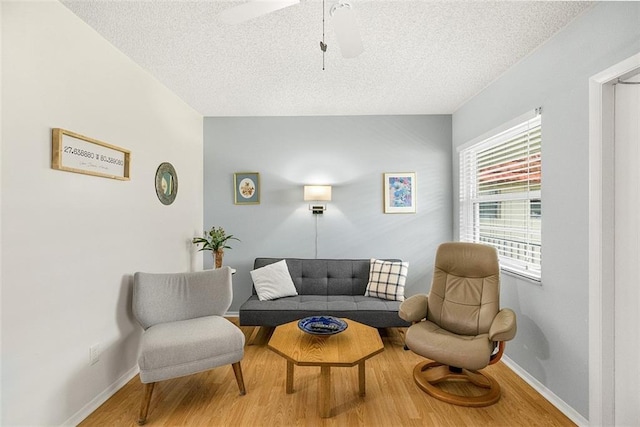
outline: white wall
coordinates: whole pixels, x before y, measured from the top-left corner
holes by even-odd
[[[2,230],[2,425],[54,425],[79,421],[78,417],[98,403],[112,385],[134,373],[139,332],[130,312],[131,275],[136,271],[184,271],[200,267],[202,258],[194,255],[189,239],[202,228],[202,166],[203,118],[93,31],[58,2],[2,2]],[[131,150],[131,181],[119,181],[51,169],[51,131],[55,127],[61,127]],[[166,207],[157,200],[154,188],[155,170],[162,161],[172,162],[178,173],[179,188],[175,204]],[[88,347],[99,342],[103,350],[99,363],[89,367]]]
[[[543,107],[542,124],[542,242],[543,250],[542,287],[503,274],[502,305],[513,308],[518,315],[518,335],[506,348],[507,355],[532,376],[584,417],[588,417],[588,219],[588,179],[589,175],[588,140],[588,81],[590,77],[608,67],[640,51],[640,2],[603,2],[588,10],[546,44],[514,67],[453,114],[454,188],[458,188],[458,157],[455,148],[516,117],[539,106]],[[456,235],[458,230],[458,201],[454,190],[454,218]]]
[[[2,155],[3,150],[2,148],[3,144],[2,131],[3,127],[2,116],[3,109],[2,94],[3,81],[2,76],[2,49],[3,41],[2,32],[0,28],[0,189],[2,189]],[[2,306],[2,253],[2,228],[1,224],[3,223],[2,216],[2,191],[0,191],[0,310]],[[2,373],[2,356],[3,352],[2,345],[2,317],[0,312],[0,384],[3,377]],[[2,22],[3,10],[2,2],[0,2],[0,23]],[[3,402],[1,384],[0,386],[0,401]],[[2,408],[0,403],[0,421],[2,418]]]
[[[230,311],[236,311],[251,294],[252,282],[249,274],[255,258],[263,256],[313,258],[315,254],[315,227],[318,220],[318,258],[399,258],[410,263],[406,289],[406,295],[429,292],[435,251],[440,242],[451,240],[452,220],[451,193],[451,115],[416,115],[412,116],[378,116],[270,117],[204,118],[205,227],[221,226],[242,240],[231,244],[234,249],[225,251],[225,263],[238,269],[234,279],[234,298]],[[383,214],[383,172],[416,172],[418,196],[416,214]],[[233,188],[233,172],[256,171],[260,173],[262,191],[260,205],[234,205]],[[317,217],[312,214],[303,200],[304,184],[332,184],[332,199],[325,214]],[[211,265],[211,256],[207,253],[204,265]]]

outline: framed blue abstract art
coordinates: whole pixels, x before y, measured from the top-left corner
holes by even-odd
[[[416,197],[417,193],[416,186],[416,174],[412,172],[406,173],[384,173],[384,182],[383,186],[384,196],[384,213],[416,213]]]

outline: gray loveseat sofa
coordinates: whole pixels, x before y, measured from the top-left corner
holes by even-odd
[[[369,279],[370,259],[310,259],[284,258],[297,291],[298,295],[260,302],[254,286],[251,297],[239,308],[239,318],[241,326],[276,326],[313,315],[327,315],[346,318],[377,328],[392,327],[405,327],[411,325],[398,316],[400,301],[392,301],[364,295]],[[282,260],[283,258],[255,258],[254,269],[262,267]]]

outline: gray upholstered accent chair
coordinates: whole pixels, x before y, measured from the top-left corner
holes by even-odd
[[[145,385],[138,423],[145,424],[155,382],[197,373],[228,364],[232,364],[241,396],[245,394],[245,389],[240,362],[244,354],[245,337],[238,327],[223,317],[232,300],[231,268],[225,267],[220,269],[197,272],[169,274],[135,273],[133,292],[133,313],[144,330],[141,340],[138,362],[141,382]]]
[[[399,314],[401,318],[414,324],[407,329],[405,340],[406,346],[415,353],[432,360],[419,363],[414,369],[413,375],[418,386],[433,397],[456,405],[477,407],[491,405],[498,401],[501,393],[499,385],[495,379],[479,370],[498,361],[504,350],[504,342],[513,339],[516,333],[516,317],[512,310],[499,307],[500,268],[496,250],[490,246],[472,243],[452,242],[440,245],[437,251],[432,285],[429,295],[415,295],[401,303]],[[466,380],[484,390],[484,394],[475,396],[462,396],[445,391],[436,384],[448,380]]]

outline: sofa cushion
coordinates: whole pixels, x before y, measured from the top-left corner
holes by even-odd
[[[282,260],[253,270],[250,273],[258,296],[261,301],[266,301],[286,297],[298,295],[296,288],[291,278],[287,265],[286,260]]]
[[[281,298],[267,303],[260,301],[257,295],[252,295],[240,308],[240,324],[244,326],[276,326],[309,316],[318,315],[325,315],[351,319],[373,327],[407,327],[409,323],[401,319],[398,314],[400,302],[359,295],[302,295]]]
[[[404,291],[408,268],[408,262],[390,261],[374,259],[372,257],[370,265],[369,280],[364,296],[376,297],[388,300],[400,301],[404,301]]]

